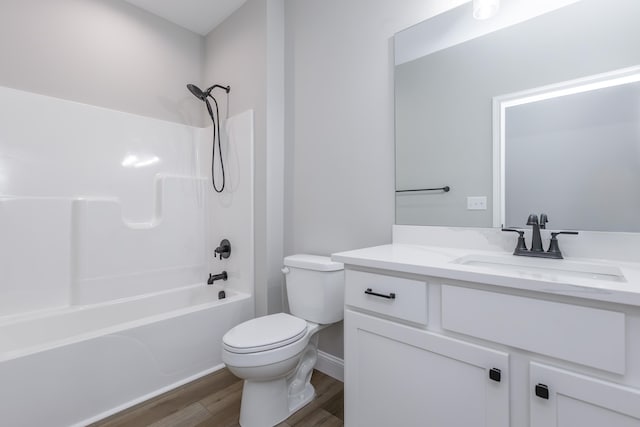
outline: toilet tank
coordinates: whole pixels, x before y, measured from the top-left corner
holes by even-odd
[[[290,256],[284,258],[286,288],[291,315],[320,324],[328,324],[337,322],[343,319],[344,315],[344,267],[342,263],[332,261],[329,257],[323,256],[299,254]]]

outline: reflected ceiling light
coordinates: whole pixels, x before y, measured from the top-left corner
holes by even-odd
[[[483,20],[488,19],[496,15],[499,9],[500,4],[500,0],[473,0],[473,15],[475,19],[479,20]]]
[[[156,156],[154,156],[146,159],[142,159],[135,164],[134,163],[133,167],[137,168],[149,166],[159,162],[160,159]]]
[[[138,157],[134,155],[128,155],[123,159],[122,163],[121,163],[123,167],[133,167],[134,164],[138,162]]]
[[[591,78],[582,79],[584,83],[577,84],[580,79],[574,84],[571,82],[560,84],[556,90],[543,90],[539,93],[514,99],[505,103],[506,107],[516,106],[555,98],[613,87],[627,84],[640,82],[640,72],[632,72],[629,74],[624,74],[618,77],[614,77],[615,72],[595,76],[595,81]]]
[[[129,167],[138,168],[152,165],[153,164],[158,163],[160,159],[156,156],[151,156],[146,158],[142,158],[142,159],[135,155],[127,155],[121,163],[123,167]]]

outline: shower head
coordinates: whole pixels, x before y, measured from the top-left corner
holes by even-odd
[[[220,137],[220,119],[218,107],[218,101],[211,95],[211,91],[216,88],[223,89],[227,94],[227,101],[230,90],[230,86],[223,86],[216,84],[203,91],[197,86],[193,84],[187,84],[187,87],[194,96],[204,102],[212,122],[213,126],[213,143],[212,158],[211,173],[213,188],[217,193],[221,193],[225,187],[225,174]],[[222,184],[220,188],[217,187],[214,173],[216,138],[217,138],[218,151],[220,159],[220,164],[222,179]],[[208,99],[210,96],[215,106],[215,115],[211,104]]]
[[[203,91],[198,87],[192,84],[187,84],[187,87],[191,93],[199,99],[205,101],[210,94],[213,89],[218,88],[225,90],[227,94],[230,92],[230,86],[222,86],[217,84],[210,87],[205,91]]]
[[[191,93],[199,99],[203,101],[205,101],[208,95],[209,95],[209,91],[205,92],[204,92],[198,87],[192,84],[187,84],[187,87]]]

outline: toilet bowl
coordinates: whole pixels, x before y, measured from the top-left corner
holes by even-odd
[[[319,325],[309,322],[284,313],[279,313],[250,320],[240,325],[241,333],[235,328],[230,331],[237,337],[243,332],[248,332],[248,336],[258,336],[263,330],[270,331],[269,327],[286,324],[293,329],[286,329],[291,336],[272,343],[264,341],[262,346],[249,345],[245,348],[239,347],[232,337],[226,335],[223,344],[223,361],[234,375],[244,380],[240,418],[240,425],[244,427],[261,427],[275,425],[311,401],[315,395],[313,387],[310,383],[311,374],[317,358],[317,331],[323,328]]]
[[[317,358],[318,331],[343,319],[344,287],[343,265],[332,261],[327,257],[308,255],[295,255],[284,259],[286,283],[291,314],[279,313],[256,318],[243,323],[229,330],[223,338],[222,360],[234,375],[244,380],[239,424],[243,427],[266,427],[276,425],[307,404],[314,398],[315,392],[310,380]]]

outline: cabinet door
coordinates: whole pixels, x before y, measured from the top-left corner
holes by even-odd
[[[509,399],[508,354],[356,312],[345,310],[345,424],[350,427],[426,426],[441,427],[509,427]]]
[[[531,363],[530,368],[531,392],[530,402],[531,408],[531,427],[640,427],[640,390],[600,380],[590,377],[536,363]]]

